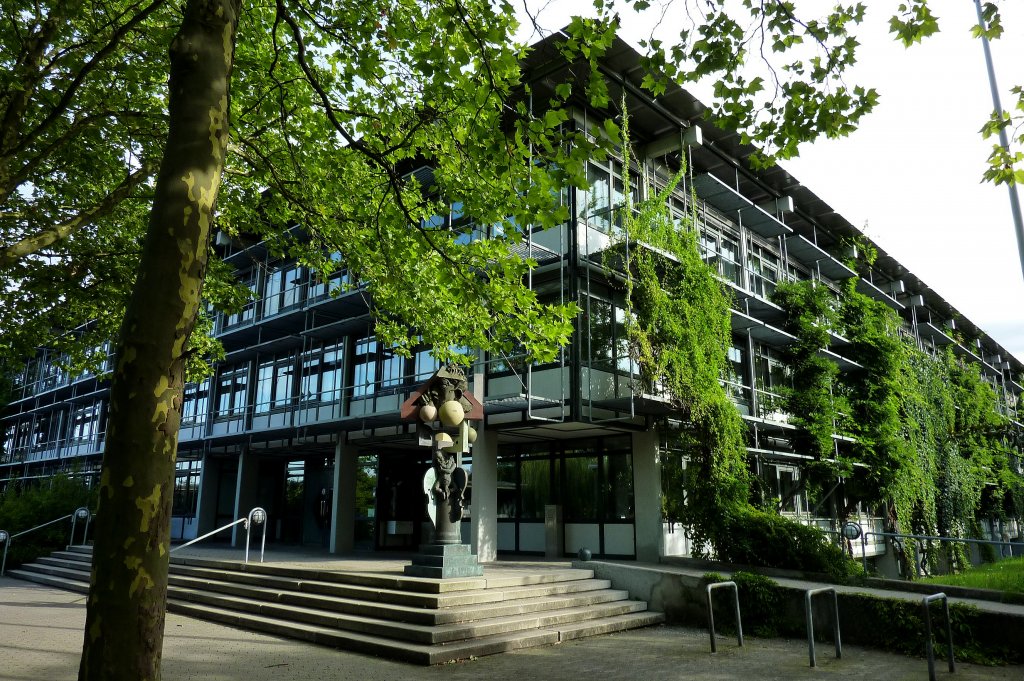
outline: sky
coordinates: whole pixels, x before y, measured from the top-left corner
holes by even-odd
[[[981,42],[969,34],[977,18],[973,0],[946,0],[931,3],[940,23],[940,32],[907,50],[888,33],[887,19],[898,3],[871,1],[865,23],[857,32],[862,45],[858,62],[845,80],[879,90],[879,105],[847,139],[823,140],[802,148],[798,158],[782,162],[782,166],[1010,352],[1024,362],[1024,281],[1006,187],[981,182],[993,140],[983,140],[978,132],[993,109]],[[1015,84],[1024,84],[1024,1],[1001,2],[1005,34],[991,45],[1003,108],[1014,102],[1009,89]],[[568,14],[585,9],[572,0],[553,0],[541,15],[541,24],[550,29],[566,25]],[[622,38],[637,44],[626,18]],[[706,103],[711,95],[699,87],[689,89]],[[821,6],[814,1],[802,3],[805,7]]]

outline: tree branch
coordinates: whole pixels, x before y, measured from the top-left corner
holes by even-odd
[[[0,270],[6,269],[21,259],[68,237],[77,231],[109,213],[140,184],[152,176],[158,165],[154,162],[144,162],[140,168],[126,177],[118,186],[94,206],[81,212],[71,220],[43,231],[4,248],[0,253]]]
[[[35,128],[23,134],[20,142],[12,149],[12,153],[18,153],[24,150],[33,140],[37,139],[48,127],[65,114],[79,88],[92,71],[105,59],[113,53],[130,31],[139,25],[154,12],[165,4],[167,0],[155,0],[115,31],[108,42],[86,62],[78,72],[57,103],[44,120],[39,123]]]

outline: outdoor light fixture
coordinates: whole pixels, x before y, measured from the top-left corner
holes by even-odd
[[[4,544],[8,541],[9,536],[7,531],[0,530],[0,544]]]
[[[858,539],[862,536],[863,532],[861,525],[852,521],[844,524],[841,530],[842,537],[852,541]]]
[[[80,520],[84,520],[89,518],[90,514],[89,510],[84,507],[76,509],[75,513],[76,517]]]

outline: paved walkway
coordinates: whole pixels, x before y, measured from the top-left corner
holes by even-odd
[[[568,678],[647,681],[693,679],[795,680],[828,678],[896,681],[928,679],[926,661],[844,645],[844,659],[834,660],[832,648],[819,644],[817,669],[808,668],[806,641],[747,638],[745,648],[737,648],[733,639],[721,638],[717,655],[711,655],[705,630],[672,626],[662,626],[492,656],[439,667],[418,667],[235,629],[169,613],[166,622],[162,677],[167,681],[203,680],[208,681],[416,681],[423,679],[454,681],[563,681]],[[0,678],[4,681],[71,681],[76,678],[85,618],[84,596],[8,578],[0,578]],[[939,679],[966,680],[1024,679],[1024,666],[989,668],[958,663],[955,677],[939,662]],[[391,570],[387,560],[376,566],[364,562],[364,567]]]

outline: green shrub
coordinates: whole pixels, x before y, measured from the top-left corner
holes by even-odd
[[[8,487],[0,498],[0,528],[13,535],[72,513],[79,507],[95,508],[95,493],[80,480],[63,475],[58,476],[36,483]],[[12,540],[7,554],[7,568],[11,568],[66,546],[70,538],[71,520],[67,519]],[[80,522],[76,528],[76,542],[80,541],[84,529]]]
[[[736,509],[722,518],[723,532],[715,547],[718,559],[726,562],[751,566],[797,570],[805,572],[823,573],[840,582],[846,582],[862,573],[860,565],[851,559],[838,547],[828,542],[820,531],[776,514],[748,507]]]

